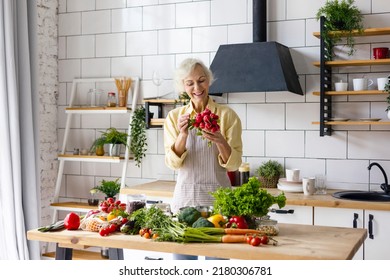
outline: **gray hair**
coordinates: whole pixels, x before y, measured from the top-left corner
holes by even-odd
[[[210,85],[211,85],[214,80],[214,79],[213,75],[210,69],[204,65],[204,64],[201,60],[193,58],[188,58],[184,60],[176,70],[174,76],[174,85],[177,92],[181,93],[185,91],[184,86],[184,79],[194,70],[197,65],[201,66],[208,80]]]

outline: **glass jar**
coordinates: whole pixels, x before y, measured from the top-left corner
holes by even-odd
[[[249,181],[250,171],[249,163],[244,163],[246,162],[242,163],[240,167],[239,166],[239,171],[240,185],[242,185],[248,182]]]
[[[256,229],[262,231],[264,231],[265,234],[269,236],[274,236],[278,235],[279,231],[278,225],[276,220],[270,219],[270,216],[266,216],[256,219]]]
[[[116,97],[114,92],[109,92],[108,94],[107,103],[107,107],[116,107]]]
[[[139,209],[146,207],[146,196],[142,194],[138,195],[128,195],[127,198],[127,204],[126,211],[129,215],[130,214]]]

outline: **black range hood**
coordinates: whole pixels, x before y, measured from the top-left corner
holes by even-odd
[[[267,9],[266,4],[266,0],[253,0],[253,43],[222,45],[219,48],[210,66],[215,78],[214,82],[210,87],[209,94],[220,96],[224,93],[233,92],[263,92],[288,91],[297,94],[304,95],[290,53],[289,48],[279,43],[266,41],[266,13]]]

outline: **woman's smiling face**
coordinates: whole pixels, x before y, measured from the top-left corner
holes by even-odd
[[[201,66],[197,65],[194,69],[184,80],[184,84],[185,90],[190,97],[194,104],[195,105],[206,105],[208,100],[209,82],[209,81]]]

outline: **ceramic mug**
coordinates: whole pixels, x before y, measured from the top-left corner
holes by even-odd
[[[373,48],[373,55],[374,59],[384,59],[388,57],[389,49],[390,48],[384,47],[380,47],[378,48]]]
[[[353,79],[353,85],[354,91],[360,91],[367,90],[369,86],[371,86],[372,85],[374,81],[372,79],[362,78],[355,78],[357,79]]]
[[[341,82],[336,82],[335,85],[335,91],[347,91],[348,89],[348,83],[347,83],[340,81]]]
[[[377,80],[378,90],[384,90],[385,88],[386,83],[387,85],[388,79],[388,78],[378,78]]]
[[[285,170],[286,174],[286,180],[289,181],[294,182],[298,182],[300,177],[300,170],[298,169],[287,169]]]
[[[314,194],[316,190],[315,185],[315,178],[313,177],[305,177],[302,179],[302,183],[303,191],[304,195],[312,195]]]

